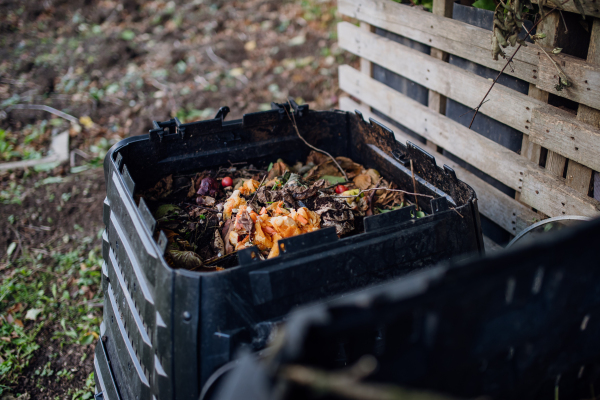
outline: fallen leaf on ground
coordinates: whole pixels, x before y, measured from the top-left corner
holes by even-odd
[[[27,320],[33,320],[35,321],[40,313],[44,310],[42,309],[38,309],[32,308],[27,311],[25,318]]]

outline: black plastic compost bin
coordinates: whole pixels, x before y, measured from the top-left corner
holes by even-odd
[[[223,108],[214,119],[184,124],[175,119],[155,124],[149,135],[128,138],[115,145],[105,158],[106,197],[104,211],[103,258],[104,319],[95,358],[96,384],[106,399],[197,399],[204,385],[216,370],[232,360],[233,355],[241,346],[257,351],[265,346],[273,328],[291,308],[384,281],[450,258],[484,251],[475,194],[469,186],[458,180],[451,168],[436,166],[434,158],[410,143],[403,145],[395,141],[393,132],[374,121],[365,122],[360,114],[337,111],[317,112],[292,103],[292,111],[288,105],[273,104],[273,110],[243,115],[241,120],[224,122],[227,109]],[[413,188],[409,160],[413,159],[418,193],[432,195],[435,199],[418,197],[418,205],[430,215],[415,220],[415,206],[365,218],[363,233],[339,240],[334,229],[325,229],[280,241],[285,246],[278,258],[261,261],[252,258],[252,248],[239,252],[239,266],[222,271],[202,273],[170,268],[162,256],[167,242],[162,231],[157,242],[153,239],[156,223],[142,198],[137,205],[134,196],[136,189],[149,187],[162,177],[174,173],[193,172],[220,165],[244,161],[264,166],[278,157],[289,163],[305,159],[310,149],[298,138],[287,114],[294,113],[300,131],[308,142],[337,156],[345,156],[377,170],[403,187]]]
[[[270,355],[269,362],[259,362],[256,357],[245,356],[223,381],[220,400],[243,400],[339,399],[326,390],[321,377],[320,391],[309,390],[303,385],[293,385],[282,391],[281,380],[277,385],[273,372],[283,370],[286,365],[300,365],[316,370],[338,371],[354,364],[365,355],[373,355],[377,361],[377,369],[363,383],[394,385],[407,389],[432,390],[460,398],[533,399],[575,399],[594,398],[600,387],[600,265],[597,246],[600,235],[600,218],[538,238],[532,245],[519,246],[478,260],[430,268],[407,277],[324,304],[298,310],[289,316],[277,355]],[[411,398],[434,398],[422,394]]]

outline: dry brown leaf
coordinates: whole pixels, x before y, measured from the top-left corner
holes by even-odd
[[[361,174],[362,170],[363,170],[363,166],[355,162],[349,158],[340,156],[341,157],[336,157],[336,159],[340,165],[346,172],[349,178],[353,177],[357,175]]]
[[[199,255],[192,251],[169,250],[168,253],[177,266],[188,269],[192,269],[197,268],[202,266],[203,264],[202,260]]]
[[[285,171],[290,170],[289,166],[288,165],[284,163],[282,159],[278,159],[276,163],[274,163],[271,169],[268,173],[268,179],[272,179],[285,173]]]
[[[373,184],[372,180],[370,176],[366,174],[362,174],[357,176],[353,179],[354,184],[359,188],[359,189],[364,190],[368,189]]]
[[[315,165],[319,165],[330,160],[327,156],[321,153],[312,150],[309,154],[306,161],[307,164],[313,163]]]
[[[196,195],[195,183],[193,178],[191,178],[191,185],[189,190],[187,194],[187,197],[190,198]]]
[[[155,200],[163,198],[167,196],[172,192],[173,182],[173,175],[168,176],[163,178],[158,182],[156,184],[153,188],[148,191],[149,198]]]

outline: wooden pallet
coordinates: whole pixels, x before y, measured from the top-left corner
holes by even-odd
[[[433,13],[389,0],[338,0],[339,12],[362,22],[359,27],[346,21],[338,24],[338,40],[341,47],[361,58],[361,71],[345,65],[339,67],[339,87],[358,101],[345,96],[340,99],[339,107],[344,110],[359,110],[367,117],[382,120],[373,114],[379,112],[426,139],[421,146],[433,155],[438,161],[455,169],[457,176],[473,187],[478,195],[480,212],[512,235],[547,216],[578,215],[593,217],[600,215],[600,188],[595,191],[596,200],[591,195],[590,185],[600,184],[600,160],[600,20],[594,20],[587,60],[565,55],[552,56],[572,82],[572,86],[559,92],[555,88],[558,79],[556,70],[545,54],[535,45],[531,44],[518,52],[506,74],[529,83],[529,93],[524,94],[497,83],[479,113],[523,133],[521,152],[517,153],[473,131],[444,115],[446,98],[472,108],[476,107],[490,87],[492,81],[447,62],[449,54],[498,71],[504,67],[506,60],[492,61],[490,47],[491,31],[452,19],[452,1],[434,0]],[[429,90],[429,102],[425,105],[373,78],[372,72],[374,64],[380,66]],[[511,197],[439,152],[440,147],[515,191],[516,195]],[[544,45],[551,47],[560,40],[560,17],[558,13],[545,18],[537,31],[547,33]],[[430,55],[375,33],[375,27],[431,47]],[[580,103],[577,115],[548,104],[549,93]],[[397,129],[393,129],[399,142],[409,140],[416,143],[414,138]],[[600,12],[587,0],[584,8],[592,17],[600,17]],[[540,156],[547,151],[545,168],[540,166]],[[515,50],[510,48],[507,57]]]

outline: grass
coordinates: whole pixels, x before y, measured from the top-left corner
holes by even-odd
[[[44,356],[37,339],[43,329],[51,330],[50,344],[59,352],[46,355],[47,361],[28,374],[42,388],[49,379],[59,382],[73,380],[71,368],[57,368],[57,361],[61,349],[74,344],[85,347],[94,343],[98,338],[101,319],[101,310],[98,306],[101,302],[100,282],[101,278],[101,262],[98,238],[87,236],[67,251],[44,251],[48,254],[25,251],[15,262],[10,262],[0,282],[0,395],[17,385],[17,380],[27,371],[34,356]],[[94,384],[93,373],[81,384],[79,389],[66,394],[73,399],[91,399]]]

